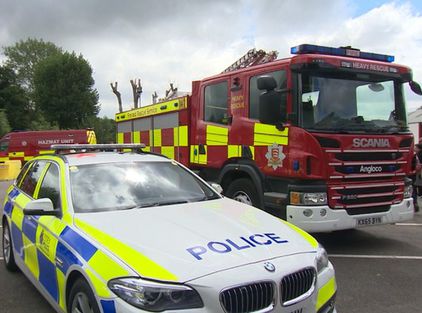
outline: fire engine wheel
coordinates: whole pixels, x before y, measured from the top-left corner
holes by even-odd
[[[259,197],[257,193],[256,189],[252,181],[246,178],[242,178],[233,181],[227,188],[226,196],[240,202],[257,207],[259,207],[259,200],[258,202]]]

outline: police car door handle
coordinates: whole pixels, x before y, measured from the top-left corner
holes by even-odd
[[[63,267],[63,262],[60,258],[56,257],[55,260],[57,265],[61,267],[62,265]]]

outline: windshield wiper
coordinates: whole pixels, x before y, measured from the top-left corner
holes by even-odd
[[[178,204],[187,203],[190,201],[186,200],[169,200],[165,201],[154,201],[143,203],[140,204],[133,208],[141,208],[159,206],[169,205]]]

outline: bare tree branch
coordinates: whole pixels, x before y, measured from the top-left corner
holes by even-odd
[[[158,95],[156,91],[154,91],[154,93],[152,95],[152,102],[153,104],[157,103]]]
[[[115,82],[114,86],[113,83],[110,83],[110,85],[114,94],[116,95],[118,101],[119,109],[120,114],[123,110],[122,107],[122,103],[121,96],[120,92],[117,90],[118,84],[119,83]]]
[[[130,81],[132,88],[133,94],[134,108],[138,108],[138,104],[140,96],[142,92],[142,88],[140,79],[136,80],[136,79],[134,80],[130,80]]]

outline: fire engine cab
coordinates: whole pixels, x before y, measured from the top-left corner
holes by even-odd
[[[261,208],[310,232],[329,231],[408,220],[413,217],[412,187],[407,175],[412,171],[413,137],[407,126],[403,86],[408,84],[415,93],[422,94],[420,86],[412,80],[412,71],[407,67],[393,63],[393,56],[364,52],[349,47],[333,48],[304,44],[291,49],[292,57],[276,60],[274,54],[264,55],[251,51],[221,74],[192,83],[192,91],[190,95],[172,99],[148,106],[116,114],[118,143],[144,143],[148,150],[160,153],[175,159],[196,171],[206,180],[220,183],[226,196]]]

